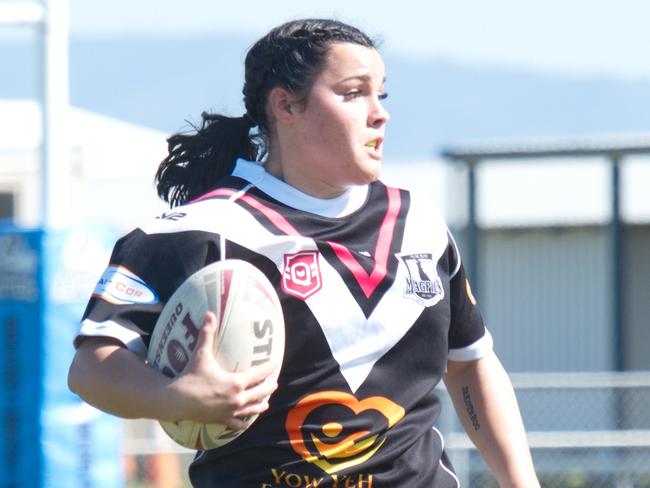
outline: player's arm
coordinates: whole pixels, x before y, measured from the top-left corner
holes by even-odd
[[[469,361],[449,361],[444,381],[459,417],[466,431],[495,476],[501,488],[534,488],[540,486],[535,473],[522,420],[512,385],[500,362],[494,353],[490,352],[482,358]]]
[[[237,429],[245,428],[246,424],[239,418],[260,413],[268,408],[265,398],[275,390],[276,384],[267,380],[273,369],[268,363],[241,373],[230,373],[219,367],[212,354],[217,323],[214,313],[207,313],[205,326],[201,330],[196,352],[181,375],[176,378],[169,378],[143,362],[141,358],[126,348],[116,340],[106,337],[87,337],[79,344],[69,371],[68,380],[69,388],[88,403],[111,414],[126,418],[151,418],[161,420],[192,420],[205,423],[223,423]]]

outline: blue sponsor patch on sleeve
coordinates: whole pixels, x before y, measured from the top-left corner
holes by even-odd
[[[115,304],[153,304],[158,302],[159,298],[155,291],[140,278],[125,267],[120,266],[110,265],[104,272],[94,289],[93,296]]]

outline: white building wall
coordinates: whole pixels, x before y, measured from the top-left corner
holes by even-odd
[[[84,110],[72,108],[69,119],[70,123],[69,173],[66,180],[70,190],[66,194],[70,210],[66,220],[71,225],[107,225],[125,231],[164,210],[167,206],[157,198],[153,185],[153,179],[157,166],[166,154],[166,134],[126,123]],[[35,102],[23,101],[0,101],[0,191],[13,191],[17,196],[16,209],[18,225],[39,226],[41,154],[39,147],[41,139],[40,110]]]
[[[631,223],[646,223],[650,222],[650,156],[633,156],[625,159],[622,168],[622,176],[621,180],[622,194],[622,212],[624,220]]]
[[[608,242],[606,233],[602,227],[567,228],[544,229],[510,229],[492,230],[483,234],[483,241],[480,274],[480,305],[487,324],[495,338],[495,348],[508,371],[608,371],[614,366],[610,284],[608,265]]]

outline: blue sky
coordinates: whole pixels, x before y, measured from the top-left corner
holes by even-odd
[[[575,76],[598,74],[621,78],[650,79],[650,28],[650,3],[646,0],[489,0],[426,0],[370,1],[332,0],[315,2],[280,0],[227,1],[215,0],[70,0],[71,28],[72,35],[95,36],[132,35],[173,37],[225,33],[237,33],[256,38],[278,23],[291,18],[307,16],[333,16],[357,25],[370,34],[385,39],[384,50],[414,57],[440,58],[461,63],[510,66]]]

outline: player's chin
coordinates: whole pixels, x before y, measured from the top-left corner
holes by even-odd
[[[370,172],[367,171],[356,175],[357,176],[348,180],[348,186],[360,186],[367,185],[374,182],[378,180],[380,176],[380,172],[376,171]]]
[[[381,170],[381,160],[372,160],[365,165],[363,169],[363,176],[361,177],[365,180],[361,184],[368,184],[378,180],[380,178]]]
[[[351,161],[351,167],[348,167],[348,183],[352,185],[365,185],[378,180],[381,172],[381,160],[366,157],[357,157],[355,160]]]

